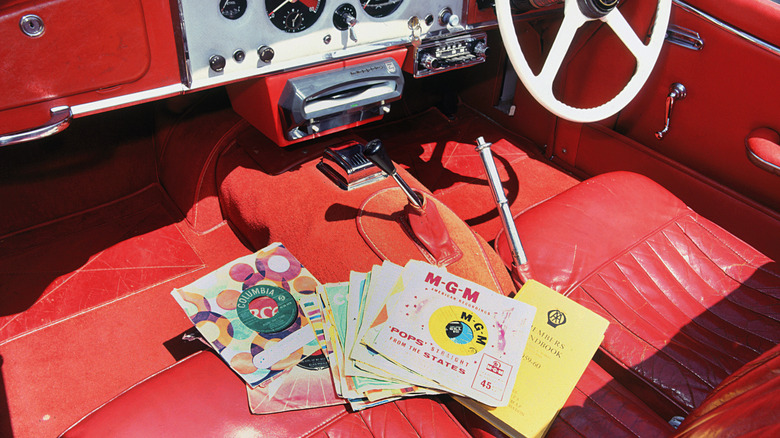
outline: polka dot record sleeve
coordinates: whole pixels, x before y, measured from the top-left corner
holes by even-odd
[[[172,290],[172,295],[204,338],[235,372],[253,387],[281,373],[317,351],[319,347],[314,331],[299,302],[302,296],[314,294],[319,283],[303,265],[280,243],[275,243],[257,252],[237,259],[184,287]]]

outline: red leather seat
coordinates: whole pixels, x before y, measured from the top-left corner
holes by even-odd
[[[657,438],[674,436],[674,428],[633,394],[625,388],[594,362],[591,362],[585,372],[548,431],[547,438],[560,437],[648,437]],[[451,411],[471,434],[477,438],[504,437],[503,433],[455,401],[447,403]]]
[[[564,407],[547,433],[548,438],[593,436],[598,437],[684,437],[761,437],[780,436],[780,412],[777,408],[780,404],[780,344],[750,362],[723,381],[675,430],[655,413],[592,362]]]
[[[700,216],[659,185],[642,176],[625,172],[616,172],[595,177],[518,215],[515,220],[526,253],[533,278],[572,298],[610,320],[598,363],[667,420],[674,415],[686,416],[707,397],[717,385],[736,370],[780,342],[780,268],[778,264],[716,225]],[[500,234],[495,244],[505,263],[510,264],[511,258],[505,236]]]
[[[430,398],[409,398],[354,413],[348,412],[344,405],[264,415],[252,415],[249,410],[245,385],[215,354],[204,350],[139,383],[94,411],[63,433],[63,437],[311,437],[416,437],[425,436],[453,438],[469,436],[441,402]]]

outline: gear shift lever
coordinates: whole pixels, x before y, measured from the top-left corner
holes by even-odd
[[[438,264],[445,266],[458,260],[462,257],[463,253],[450,237],[446,226],[434,202],[425,202],[421,195],[413,191],[398,173],[394,165],[387,154],[380,140],[376,139],[369,142],[364,149],[364,154],[366,158],[376,165],[387,174],[393,177],[407,197],[409,202],[404,209],[408,223],[412,233],[417,240],[428,252]]]
[[[376,165],[383,171],[394,178],[394,179],[409,199],[409,202],[417,208],[422,208],[423,202],[419,195],[413,191],[397,172],[382,143],[379,139],[374,139],[367,144],[363,153],[370,161]]]

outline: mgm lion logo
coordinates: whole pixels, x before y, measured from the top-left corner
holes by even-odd
[[[567,319],[565,314],[561,311],[557,309],[552,309],[554,310],[549,311],[547,315],[548,319],[547,323],[554,328],[561,325],[565,324]]]

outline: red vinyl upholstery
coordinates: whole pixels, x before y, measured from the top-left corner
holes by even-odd
[[[591,362],[546,435],[551,438],[571,436],[610,437],[635,436],[660,438],[674,435],[674,430],[670,424],[654,412],[635,395],[630,392],[594,362]]]
[[[515,220],[534,278],[590,308],[611,321],[602,346],[601,365],[666,419],[674,415],[686,415],[699,406],[719,383],[742,366],[780,342],[780,268],[778,264],[688,208],[666,190],[647,178],[627,172],[616,172],[595,177],[517,216]],[[510,265],[511,259],[505,236],[500,234],[495,245],[505,262]]]
[[[684,437],[705,436],[716,436],[720,438],[752,436],[761,437],[780,436],[780,370],[780,346],[777,346],[746,365],[723,381],[692,414],[688,416],[678,429],[678,436]]]
[[[675,430],[634,395],[627,390],[592,361],[575,389],[549,430],[547,438],[595,436],[599,437],[620,437],[625,436],[656,437],[739,437],[752,436],[759,437],[780,436],[780,412],[777,408],[780,403],[780,346],[777,346],[747,364],[723,381]]]
[[[245,385],[216,355],[207,351],[198,353],[137,384],[90,414],[63,433],[61,437],[257,437],[415,437],[424,436],[453,438],[469,436],[443,404],[431,398],[409,398],[354,413],[349,412],[344,405],[263,415],[252,415],[249,410]]]

